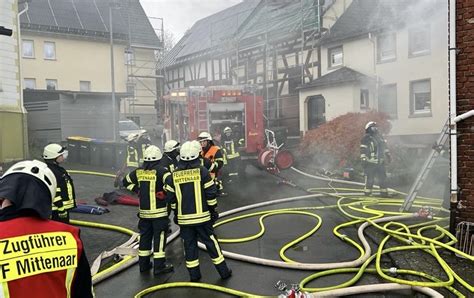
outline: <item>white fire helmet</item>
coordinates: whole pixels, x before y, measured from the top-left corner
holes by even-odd
[[[180,148],[180,143],[174,140],[168,140],[164,145],[164,151],[165,153],[169,153]]]
[[[377,123],[375,121],[371,121],[367,123],[365,127],[365,130],[367,130],[371,127],[377,126]]]
[[[126,141],[129,142],[134,141],[138,139],[140,135],[139,133],[133,133],[129,134],[126,138]]]
[[[187,141],[181,146],[180,153],[180,160],[187,161],[191,161],[196,159],[199,157],[201,149],[199,145],[199,148],[194,141],[194,143],[189,141]]]
[[[198,137],[198,141],[203,141],[205,140],[212,141],[212,137],[210,133],[208,132],[201,132]]]
[[[50,160],[55,159],[60,156],[63,155],[65,159],[67,158],[68,154],[68,152],[65,148],[58,144],[53,144],[55,143],[45,146],[43,153],[43,158],[47,160]]]
[[[232,129],[229,127],[225,127],[223,131],[225,133],[232,133]]]
[[[9,175],[15,174],[19,174],[21,173],[30,175],[35,177],[42,181],[45,184],[49,191],[52,199],[56,196],[57,181],[53,173],[46,164],[40,161],[36,160],[24,160],[26,161],[21,161],[15,164],[9,168],[1,178],[3,178]]]
[[[144,152],[144,161],[157,161],[161,159],[162,158],[162,154],[160,149],[157,146],[151,145],[147,147]]]

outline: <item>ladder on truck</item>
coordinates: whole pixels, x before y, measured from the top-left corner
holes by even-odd
[[[198,132],[209,131],[209,125],[208,104],[207,106],[208,101],[207,99],[209,95],[208,96],[208,92],[204,91],[198,92],[194,91],[194,96],[197,96],[196,104],[197,112],[197,126]]]
[[[400,208],[400,212],[403,212],[409,210],[417,196],[418,193],[421,188],[434,164],[438,158],[446,149],[445,145],[449,138],[449,119],[443,127],[442,131],[437,140],[436,143],[417,176],[408,193],[405,200]]]

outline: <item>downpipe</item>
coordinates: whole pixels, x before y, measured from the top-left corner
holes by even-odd
[[[448,9],[449,15],[449,54],[448,58],[449,64],[449,88],[450,112],[449,116],[450,122],[450,150],[451,168],[450,175],[451,173],[450,192],[450,218],[449,231],[453,234],[455,234],[456,224],[456,219],[458,204],[457,165],[457,132],[455,119],[456,113],[456,45],[456,0],[449,0],[449,5]]]

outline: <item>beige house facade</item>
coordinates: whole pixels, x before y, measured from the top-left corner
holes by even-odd
[[[12,30],[12,36],[0,35],[0,165],[5,162],[9,162],[26,158],[28,154],[28,148],[26,122],[26,115],[22,105],[20,81],[19,46],[18,21],[18,6],[16,0],[6,0],[0,2],[0,24],[6,28]]]
[[[379,7],[365,9],[363,1],[354,1],[322,40],[321,59],[322,77],[300,88],[299,104],[300,110],[300,133],[302,134],[321,123],[316,120],[314,113],[323,114],[324,120],[328,121],[347,112],[363,112],[371,109],[389,113],[392,125],[391,136],[402,139],[411,144],[430,142],[441,130],[448,116],[447,33],[447,7],[434,0],[429,7],[391,6],[391,9],[397,11],[396,16],[383,16],[391,2],[382,0]],[[412,18],[413,10],[422,10],[430,14],[429,18]],[[312,101],[317,96],[324,99],[324,110],[316,108]],[[361,18],[360,11],[366,11],[364,24],[354,24],[352,20]],[[375,25],[366,25],[381,19],[385,21]]]
[[[113,106],[113,89],[119,114],[116,118],[116,130],[119,130],[119,120],[129,118],[146,129],[153,130],[157,123],[155,104],[157,97],[157,54],[161,49],[162,45],[141,6],[138,1],[115,1],[114,7],[109,7],[109,1],[94,1],[94,5],[89,5],[84,1],[73,1],[59,0],[51,4],[46,0],[39,0],[30,2],[27,12],[20,19],[22,33],[20,51],[23,72],[21,78],[24,89],[29,89],[26,108],[33,112],[37,111],[38,104],[44,96],[44,106],[51,107],[51,98],[58,98],[47,94],[58,92],[72,94],[74,99],[86,98],[88,100],[95,97],[103,103],[108,100],[108,105]],[[32,136],[41,135],[41,142],[62,140],[50,140],[44,132],[53,129],[57,130],[64,126],[64,122],[49,125],[43,121],[44,127]],[[87,118],[89,122],[92,114],[97,113],[91,105],[89,112],[82,106],[77,113],[89,113]],[[76,134],[81,136],[84,132],[78,126]],[[112,88],[112,70],[113,68],[114,86]],[[114,125],[110,116],[110,128]],[[109,38],[112,30],[114,39]],[[55,132],[55,136],[64,134]],[[85,128],[91,123],[84,123]],[[86,135],[93,138],[98,136]]]

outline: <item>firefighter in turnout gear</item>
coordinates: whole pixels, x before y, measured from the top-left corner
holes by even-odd
[[[2,261],[0,278],[1,284],[1,297],[9,297],[13,298],[32,297],[40,298],[59,297],[86,298],[93,297],[92,280],[89,264],[84,251],[78,228],[70,225],[48,219],[51,215],[52,199],[56,197],[56,179],[54,174],[45,163],[36,160],[32,161],[26,160],[17,163],[10,167],[0,179],[0,241],[4,248],[0,249],[0,257]]]
[[[147,135],[140,133],[131,134],[126,138],[127,144],[128,142],[127,149],[126,166],[131,170],[139,167],[143,160],[144,151],[145,151],[147,147],[151,145],[151,140]]]
[[[378,179],[380,190],[381,197],[389,197],[386,181],[386,177],[385,163],[391,163],[391,156],[386,144],[386,141],[378,131],[376,122],[371,121],[366,124],[365,129],[365,134],[361,141],[360,150],[360,157],[365,174],[365,187],[364,191],[365,195],[371,195],[375,177]]]
[[[218,196],[227,195],[223,191],[223,186],[222,182],[220,178],[221,170],[224,165],[224,156],[220,147],[214,144],[212,137],[209,132],[203,132],[199,134],[198,139],[201,145],[202,150],[201,155],[205,158],[209,159],[213,163],[212,168],[209,173],[216,183],[218,191]]]
[[[123,183],[125,187],[131,191],[139,193],[139,230],[140,234],[139,251],[139,266],[140,272],[148,271],[153,266],[155,275],[172,271],[174,267],[170,264],[166,263],[165,253],[166,243],[166,234],[169,222],[166,196],[163,190],[163,176],[167,171],[164,167],[160,167],[160,161],[162,157],[162,153],[158,147],[151,145],[144,151],[144,161],[143,166],[129,173],[124,179]],[[150,261],[150,255],[153,255],[153,265]],[[154,249],[152,251],[152,241],[154,245]]]
[[[180,143],[174,140],[168,140],[164,145],[164,152],[163,157],[161,160],[161,166],[166,168],[169,172],[172,172],[177,165],[180,147]]]
[[[231,177],[232,176],[237,176],[241,171],[238,169],[241,167],[241,163],[240,154],[238,150],[238,146],[243,145],[241,144],[245,141],[241,139],[237,142],[233,133],[232,129],[229,127],[224,127],[223,134],[221,139],[221,143],[224,149],[227,162],[227,166],[228,170],[226,170],[227,176]],[[231,181],[229,178],[229,182]]]
[[[199,150],[200,154],[198,158],[200,162],[200,165],[204,167],[211,173],[213,170],[215,166],[215,163],[211,162],[211,160],[207,158],[205,158],[202,154],[202,148],[200,142],[199,142],[195,140],[191,141],[192,145],[195,146],[196,150]]]
[[[50,170],[54,173],[57,183],[57,187],[55,196],[52,202],[52,215],[51,219],[69,224],[69,210],[76,208],[75,191],[73,181],[71,177],[65,169],[60,164],[64,163],[68,155],[68,151],[59,144],[50,144],[44,147],[43,158]]]
[[[216,186],[207,169],[200,165],[199,157],[200,153],[200,149],[192,142],[185,142],[182,146],[180,152],[180,161],[176,169],[173,173],[167,173],[165,186],[174,214],[174,220],[180,227],[180,234],[183,239],[186,263],[190,276],[191,282],[198,282],[201,278],[198,254],[199,250],[197,244],[198,238],[204,243],[211,258],[221,278],[226,279],[232,275],[232,271],[228,268],[213,229],[213,223],[218,219],[216,194],[217,192]]]

